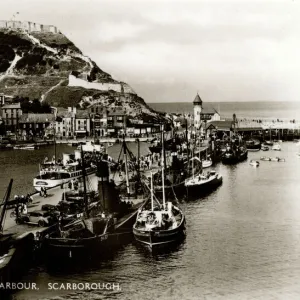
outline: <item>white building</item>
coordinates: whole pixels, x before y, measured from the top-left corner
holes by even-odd
[[[197,94],[193,102],[194,108],[194,127],[197,129],[199,129],[201,125],[201,119],[202,105],[202,101],[198,93]]]

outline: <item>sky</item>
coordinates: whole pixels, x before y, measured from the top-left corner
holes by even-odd
[[[126,82],[147,102],[192,102],[197,92],[204,102],[237,101],[299,101],[300,91],[299,77],[300,67],[300,0],[196,0],[141,0],[137,1],[121,0],[1,0],[0,20],[10,19],[16,14],[15,20],[33,21],[38,23],[55,25],[103,70],[109,73],[116,79]]]

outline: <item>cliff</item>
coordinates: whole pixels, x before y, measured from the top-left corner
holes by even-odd
[[[147,106],[143,99],[138,96],[128,84],[114,80],[110,75],[99,68],[96,63],[86,56],[64,35],[54,26],[37,24],[30,22],[16,22],[0,21],[0,92],[10,96],[28,97],[32,99],[37,98],[50,104],[50,105],[63,107],[74,106],[85,108],[94,103],[101,103],[109,107],[121,105],[127,107],[132,117],[140,118],[146,115],[156,118],[162,118],[154,110]]]

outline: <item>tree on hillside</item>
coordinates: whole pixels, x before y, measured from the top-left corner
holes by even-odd
[[[12,100],[14,100],[13,102],[22,104],[21,105],[21,108],[23,113],[51,113],[51,107],[48,103],[44,102],[42,103],[37,99],[31,100],[27,97],[21,97],[17,96]]]

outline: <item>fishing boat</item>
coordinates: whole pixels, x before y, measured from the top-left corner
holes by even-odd
[[[6,233],[3,231],[5,219],[6,209],[7,204],[10,194],[13,180],[11,179],[5,196],[3,202],[0,218],[0,283],[4,286],[18,281],[23,272],[29,267],[29,265],[34,247],[34,236],[32,233],[14,234],[10,233]],[[8,292],[0,288],[0,294],[3,292]]]
[[[192,193],[197,193],[206,192],[213,189],[222,184],[222,175],[218,174],[215,170],[211,170],[205,174],[198,174],[186,180],[185,185],[187,189],[189,194]]]
[[[254,167],[259,167],[260,164],[259,161],[255,160],[250,160],[249,164]]]
[[[153,249],[154,247],[163,246],[176,242],[183,238],[185,235],[185,217],[181,209],[174,205],[170,202],[165,203],[165,193],[163,198],[163,202],[162,206],[156,198],[157,202],[155,206],[154,201],[153,178],[151,174],[151,209],[140,209],[137,215],[135,224],[133,226],[133,233],[136,241],[140,243]]]
[[[98,213],[91,214],[85,209],[82,217],[73,221],[65,226],[58,225],[58,229],[45,239],[47,251],[47,256],[49,260],[57,259],[62,260],[67,259],[81,259],[92,255],[111,251],[113,247],[121,244],[124,239],[132,236],[132,229],[138,210],[148,201],[143,198],[129,199],[121,199],[113,181],[109,180],[109,170],[107,161],[100,160],[97,163],[98,193],[99,197],[98,206]],[[84,185],[85,208],[88,206],[86,185]],[[84,178],[86,176],[84,171]]]
[[[261,150],[264,151],[268,151],[269,149],[269,147],[267,145],[263,144],[261,146]]]
[[[157,203],[154,206],[154,199],[153,174],[151,173],[150,181],[151,185],[150,189],[151,193],[151,209],[140,209],[137,216],[135,224],[133,226],[133,233],[136,241],[151,248],[173,243],[185,236],[185,217],[181,209],[176,206],[171,202],[166,203],[165,186],[165,176],[164,172],[165,167],[164,156],[165,158],[164,145],[164,129],[162,124],[162,148],[161,163],[162,193],[162,204],[156,199]]]
[[[272,150],[277,151],[281,151],[281,146],[277,143],[273,145]]]
[[[261,148],[261,142],[259,140],[255,139],[250,139],[245,142],[248,152],[249,151],[255,152],[260,150]]]
[[[221,158],[222,163],[225,164],[233,164],[246,160],[248,156],[248,151],[246,147],[242,145],[238,146],[239,145],[232,144],[231,146],[227,146],[226,149]]]

